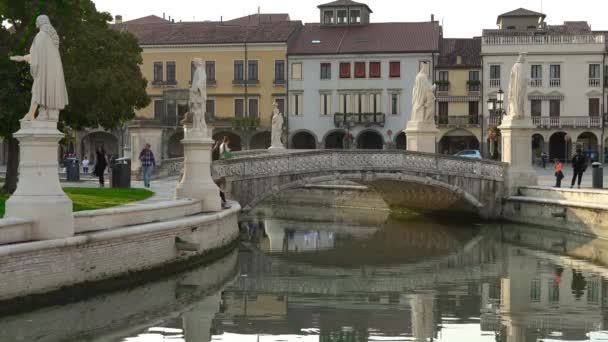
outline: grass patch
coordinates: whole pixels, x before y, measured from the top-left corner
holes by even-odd
[[[117,206],[128,203],[147,199],[154,195],[153,192],[145,189],[131,188],[89,188],[67,187],[63,189],[73,202],[73,211],[79,211],[101,209]],[[5,193],[0,193],[0,217],[4,217],[5,207],[5,201],[8,199],[9,195]]]

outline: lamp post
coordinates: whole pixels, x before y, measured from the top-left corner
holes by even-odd
[[[489,113],[490,115],[489,122],[491,122],[492,116],[498,116],[499,120],[498,124],[499,126],[502,120],[502,116],[506,114],[504,108],[504,91],[500,88],[496,95],[496,98],[488,98],[487,104]],[[483,139],[483,122],[482,124],[482,141]],[[483,156],[483,151],[482,154]]]

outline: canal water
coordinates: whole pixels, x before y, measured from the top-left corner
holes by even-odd
[[[118,341],[141,342],[172,341],[202,342],[369,341],[608,341],[608,274],[602,250],[608,250],[605,242],[521,225],[483,224],[448,218],[432,220],[413,213],[394,215],[381,211],[282,206],[278,208],[261,207],[241,220],[242,242],[238,249],[209,265],[130,289],[95,296],[87,300],[41,308],[28,312],[0,317],[0,341]]]

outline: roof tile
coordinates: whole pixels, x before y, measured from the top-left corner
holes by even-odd
[[[476,38],[456,39],[448,38],[442,39],[440,53],[438,60],[437,68],[458,67],[481,67],[481,37],[474,37]],[[461,56],[461,64],[457,64],[457,57]]]

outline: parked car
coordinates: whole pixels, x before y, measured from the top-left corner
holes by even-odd
[[[455,156],[462,157],[478,159],[483,159],[479,150],[463,150],[455,154]]]

